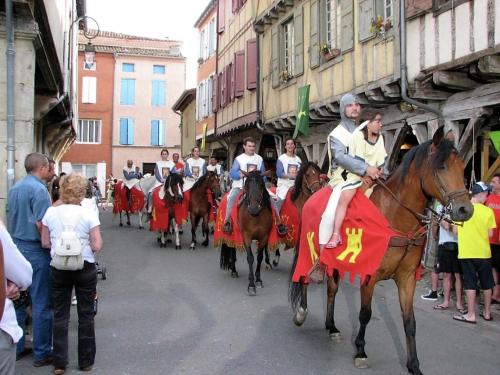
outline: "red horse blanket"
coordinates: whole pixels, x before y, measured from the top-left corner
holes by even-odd
[[[300,220],[300,216],[298,211],[295,205],[291,199],[293,188],[290,188],[288,192],[281,208],[280,214],[283,224],[288,227],[288,233],[282,238],[282,242],[284,242],[286,249],[294,248],[298,242],[299,238]],[[273,187],[269,189],[274,193],[277,188]]]
[[[170,206],[165,200],[160,198],[159,193],[163,186],[159,186],[152,191],[152,198],[153,204],[152,213],[152,217],[150,221],[150,231],[165,231],[168,229],[170,221],[170,216],[169,212]],[[175,220],[178,225],[182,225],[182,217],[183,211],[182,204],[174,204],[174,212]]]
[[[190,190],[183,192],[182,213],[182,218],[183,222],[187,222],[189,218],[189,208],[191,196],[191,190]],[[211,207],[210,213],[209,216],[209,222],[213,222],[212,223],[216,221],[216,213],[217,209],[215,204],[215,200],[213,199],[213,195],[210,189],[207,189],[207,193],[206,191],[208,202],[210,203]]]
[[[223,233],[223,228],[225,220],[225,215],[227,204],[228,192],[223,198],[217,212],[217,218],[215,226],[214,239],[214,246],[217,247],[223,244],[235,248],[240,251],[245,251],[243,240],[238,218],[238,203],[240,200],[242,193],[239,194],[235,203],[232,208],[231,214],[231,218],[233,226],[233,230],[231,234]],[[276,226],[274,223],[268,241],[268,251],[275,251],[283,241],[278,235],[276,230]],[[273,214],[273,223],[274,221],[274,210],[272,210]]]
[[[129,202],[128,202],[126,189],[122,181],[119,181],[114,188],[115,197],[113,205],[113,213],[116,214],[120,213],[122,211],[133,213],[137,213],[143,209],[145,201],[144,194],[137,188],[133,187],[130,192],[131,207],[129,207]]]
[[[341,231],[342,239],[342,244],[333,249],[325,249],[319,254],[318,232],[321,216],[325,209],[332,190],[331,188],[327,187],[320,190],[307,200],[303,208],[302,213],[298,261],[292,278],[293,282],[299,282],[302,277],[308,283],[308,273],[316,259],[320,258],[320,262],[326,266],[327,274],[332,277],[334,269],[338,271],[342,279],[348,273],[352,283],[358,274],[363,282],[377,270],[386,251],[390,238],[396,234],[390,227],[388,222],[378,209],[362,192],[358,190],[348,207]]]

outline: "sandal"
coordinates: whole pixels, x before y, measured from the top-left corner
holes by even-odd
[[[493,319],[493,318],[490,313],[490,317],[488,318],[485,317],[484,312],[481,312],[480,315],[485,321],[492,321]]]
[[[464,315],[456,315],[452,317],[454,318],[453,319],[457,321],[472,324],[476,324],[476,321],[470,320]]]
[[[460,314],[465,315],[469,312],[468,311],[466,308],[460,308],[462,309],[457,308],[457,310]]]
[[[328,249],[332,249],[342,244],[342,239],[339,233],[333,233],[333,234],[329,241],[326,243],[324,247]]]
[[[436,305],[432,308],[435,310],[446,310],[450,307],[446,306],[440,305]]]

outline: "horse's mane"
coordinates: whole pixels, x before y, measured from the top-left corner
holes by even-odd
[[[293,202],[297,199],[302,191],[302,185],[305,174],[308,168],[312,168],[318,172],[319,173],[320,173],[320,169],[318,165],[316,163],[312,162],[308,162],[304,164],[303,163],[297,174],[296,181],[295,179],[294,189],[292,193],[291,198]]]
[[[215,172],[207,171],[207,173],[200,177],[194,184],[191,189],[193,190],[196,189],[202,185],[207,179],[210,173],[214,173]]]
[[[168,175],[168,176],[165,180],[164,187],[169,187],[167,186],[171,183],[176,184],[180,184],[182,187],[184,182],[182,177],[177,173],[172,173]]]
[[[250,172],[246,178],[245,184],[246,188],[248,183],[252,180],[256,180],[259,186],[263,191],[263,198],[262,203],[264,207],[269,207],[271,203],[270,200],[270,196],[265,185],[264,179],[261,175],[260,171],[255,170],[255,171]]]
[[[432,139],[410,149],[404,157],[400,166],[398,169],[400,172],[399,177],[401,182],[407,174],[412,163],[415,162],[416,167],[419,168],[427,157],[429,153],[429,148],[432,143]],[[430,166],[433,171],[439,169],[446,161],[452,153],[456,152],[456,149],[451,141],[446,139],[442,139],[435,152],[435,155],[432,159]]]

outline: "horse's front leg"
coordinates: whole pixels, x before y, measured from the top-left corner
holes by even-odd
[[[202,227],[202,231],[205,239],[204,240],[202,244],[203,246],[207,247],[209,244],[209,228],[208,224],[209,218],[209,213],[207,213],[203,215]]]
[[[138,213],[139,223],[139,229],[144,229],[143,223],[142,220],[142,211],[141,209]]]
[[[257,264],[255,274],[255,282],[257,287],[259,288],[263,288],[263,283],[260,276],[261,267],[262,261],[264,257],[264,252],[268,253],[267,252],[267,246],[263,248],[259,248],[257,251]]]
[[[279,264],[280,257],[280,253],[279,249],[276,249],[274,259],[272,263],[274,267],[277,267]]]
[[[329,335],[331,339],[339,339],[341,335],[340,331],[336,328],[334,320],[335,306],[335,300],[336,296],[339,286],[339,273],[336,271],[334,271],[333,277],[328,277],[327,282],[327,311],[325,324],[325,328],[329,331]]]
[[[129,227],[131,225],[130,216],[130,212],[128,211],[126,211],[127,221],[128,222],[126,223]]]
[[[264,261],[265,259],[265,265],[266,269],[271,270],[273,268],[270,262],[269,252],[267,248],[267,246],[264,251],[264,257],[265,255]]]
[[[195,250],[197,242],[196,235],[196,231],[198,224],[198,219],[195,214],[191,213],[190,216],[191,226],[191,230],[192,240],[190,245],[190,249],[193,250]]]
[[[175,221],[174,225],[175,239],[175,249],[177,250],[181,250],[180,236],[179,231],[180,233],[180,227]]]
[[[160,246],[161,248],[165,247],[166,248],[165,236],[165,232],[160,230],[159,233],[159,240]]]
[[[254,257],[251,246],[251,241],[249,244],[245,243],[245,247],[247,254],[247,260],[249,268],[249,273],[248,278],[249,282],[248,286],[247,291],[250,296],[255,296],[256,294],[256,288],[254,276],[254,272],[253,267]]]
[[[404,329],[406,337],[407,349],[407,367],[409,372],[414,375],[422,375],[419,365],[419,361],[417,355],[415,335],[416,337],[416,323],[414,315],[413,302],[415,287],[415,273],[414,272],[401,276],[397,274],[395,279],[398,289],[399,298],[403,321]]]
[[[361,306],[359,316],[360,327],[357,336],[355,340],[356,349],[357,351],[354,360],[355,367],[360,368],[368,368],[369,364],[367,355],[365,351],[365,337],[366,327],[369,322],[371,318],[372,313],[371,304],[376,280],[372,277],[367,285],[362,285],[360,290],[361,294]]]
[[[236,260],[236,250],[235,248],[231,248],[230,253],[230,263],[231,277],[236,278],[240,277],[239,276],[235,266]]]
[[[119,226],[121,227],[123,226],[122,219],[122,211],[120,211],[119,214]]]

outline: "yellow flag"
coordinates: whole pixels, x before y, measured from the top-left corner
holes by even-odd
[[[201,151],[205,151],[206,145],[206,137],[207,133],[208,125],[206,122],[204,125],[203,123],[202,134],[202,140],[200,149]]]

